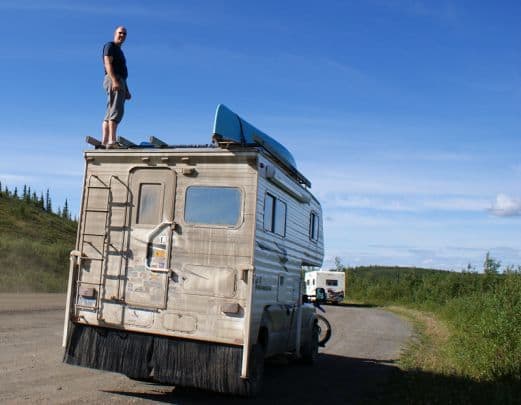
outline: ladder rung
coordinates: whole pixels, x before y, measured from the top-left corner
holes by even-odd
[[[107,235],[105,234],[101,234],[87,233],[83,233],[83,236],[89,236],[104,237]]]
[[[80,258],[83,260],[96,261],[102,261],[105,259],[101,258],[99,258],[85,257]]]
[[[107,186],[87,186],[88,189],[107,189],[107,190],[111,188]]]
[[[109,226],[108,229],[112,231],[125,231],[129,229],[129,227],[127,226]]]
[[[94,282],[82,281],[78,281],[78,284],[84,284],[95,285],[99,287],[100,285],[100,283]]]
[[[105,209],[106,210],[100,209],[85,209],[86,212],[93,212],[108,213],[109,211]]]
[[[109,302],[119,303],[123,303],[125,302],[123,298],[120,298],[115,297],[111,298],[100,298],[100,300],[102,303]]]
[[[130,203],[125,201],[119,202],[115,201],[117,202],[112,201],[114,202],[110,202],[110,205],[117,207],[121,207],[130,206]]]
[[[97,306],[87,306],[76,304],[76,308],[82,310],[87,310],[94,311],[98,309]]]

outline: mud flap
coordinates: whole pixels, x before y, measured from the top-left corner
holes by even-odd
[[[69,364],[121,373],[135,379],[145,379],[161,383],[206,389],[216,392],[249,396],[254,395],[261,389],[264,353],[254,348],[251,374],[251,378],[245,380],[240,378],[242,354],[242,346],[236,346],[172,338],[77,324],[71,323],[71,330],[64,356],[64,362]]]

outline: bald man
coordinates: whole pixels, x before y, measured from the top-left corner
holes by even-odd
[[[128,75],[125,56],[121,48],[126,39],[127,31],[125,27],[120,26],[116,28],[114,35],[114,40],[105,44],[103,50],[103,62],[105,73],[103,86],[107,94],[107,108],[104,120],[102,126],[102,142],[106,148],[116,148],[116,132],[118,125],[121,121],[124,113],[124,107],[125,101],[130,99],[131,95],[126,82]]]

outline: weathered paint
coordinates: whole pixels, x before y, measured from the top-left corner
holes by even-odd
[[[228,149],[212,148],[189,148],[98,150],[86,152],[85,183],[75,256],[71,259],[70,300],[66,321],[101,327],[208,342],[222,343],[249,348],[257,342],[262,327],[268,332],[267,354],[299,350],[301,325],[296,320],[302,318],[302,340],[309,339],[313,309],[300,305],[302,272],[303,266],[320,266],[323,259],[322,207],[295,175],[260,147],[236,147]],[[184,215],[187,190],[190,186],[233,187],[240,190],[240,215],[236,224],[223,226],[187,223]],[[137,217],[140,188],[144,184],[161,184],[157,199],[161,202],[156,221],[150,224],[138,223]],[[283,202],[286,207],[285,235],[266,231],[264,214],[267,193]],[[310,216],[312,212],[320,218],[317,239],[313,240],[310,235]],[[243,350],[242,376],[247,377],[248,350]],[[94,289],[95,294],[80,293]]]

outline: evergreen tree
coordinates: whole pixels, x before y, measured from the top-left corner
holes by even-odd
[[[500,266],[501,266],[501,262],[495,259],[490,256],[489,252],[487,252],[485,258],[483,267],[485,275],[486,274],[498,274]]]
[[[18,197],[18,191],[16,185],[14,189],[13,197],[17,199]]]
[[[38,206],[38,204],[39,200],[37,195],[36,192],[33,191],[32,194],[31,202],[36,206]]]
[[[64,206],[62,211],[61,216],[66,219],[70,219],[70,214],[68,206],[68,202],[66,198],[65,201]]]
[[[50,196],[49,189],[47,189],[46,194],[45,206],[45,210],[50,213],[52,213],[52,204]]]
[[[26,203],[30,203],[31,201],[31,189],[29,185],[26,190],[24,199]]]
[[[27,194],[27,186],[25,183],[23,187],[22,198],[24,200],[26,200]]]
[[[43,192],[41,192],[40,198],[38,202],[38,207],[43,210],[45,210],[44,199]]]

